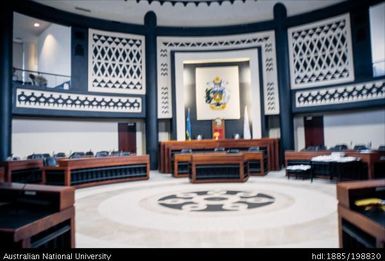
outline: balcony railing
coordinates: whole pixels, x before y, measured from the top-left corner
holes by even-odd
[[[378,60],[380,61],[373,62],[373,77],[377,77],[385,75],[385,60]]]
[[[51,89],[68,90],[71,88],[71,77],[67,75],[54,74],[36,71],[19,69],[20,68],[13,68],[13,72],[12,79],[15,84],[31,87],[35,87]]]

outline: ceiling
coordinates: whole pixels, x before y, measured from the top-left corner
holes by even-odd
[[[14,13],[14,21],[13,38],[15,42],[32,42],[36,41],[38,36],[47,28],[51,25],[51,23],[38,19],[17,13]],[[38,23],[41,25],[38,27],[34,27],[34,23]]]
[[[145,14],[149,11],[154,11],[157,16],[157,23],[161,26],[213,26],[232,25],[249,23],[269,20],[273,19],[273,8],[276,3],[280,2],[286,5],[288,16],[304,13],[332,5],[345,0],[49,0],[33,0],[36,2],[62,10],[86,16],[96,17],[102,19],[135,24],[143,24]]]

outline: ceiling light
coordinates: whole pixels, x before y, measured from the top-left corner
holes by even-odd
[[[34,27],[40,27],[40,24],[36,22],[34,23]]]

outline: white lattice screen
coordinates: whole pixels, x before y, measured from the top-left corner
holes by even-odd
[[[326,85],[354,81],[354,73],[351,36],[350,19],[349,14],[342,15],[314,23],[293,27],[288,30],[288,37],[290,60],[291,84],[291,88],[301,88]]]
[[[89,91],[112,93],[141,94],[145,94],[145,41],[144,36],[111,32],[89,29],[89,47],[88,51],[89,57],[89,64],[88,69],[89,75],[88,80],[89,82],[88,87]]]

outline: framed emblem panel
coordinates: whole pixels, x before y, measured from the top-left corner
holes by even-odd
[[[238,66],[224,66],[222,67],[200,67],[196,68],[196,96],[197,120],[211,120],[219,118],[222,119],[240,119],[240,106],[239,83],[239,70]]]

